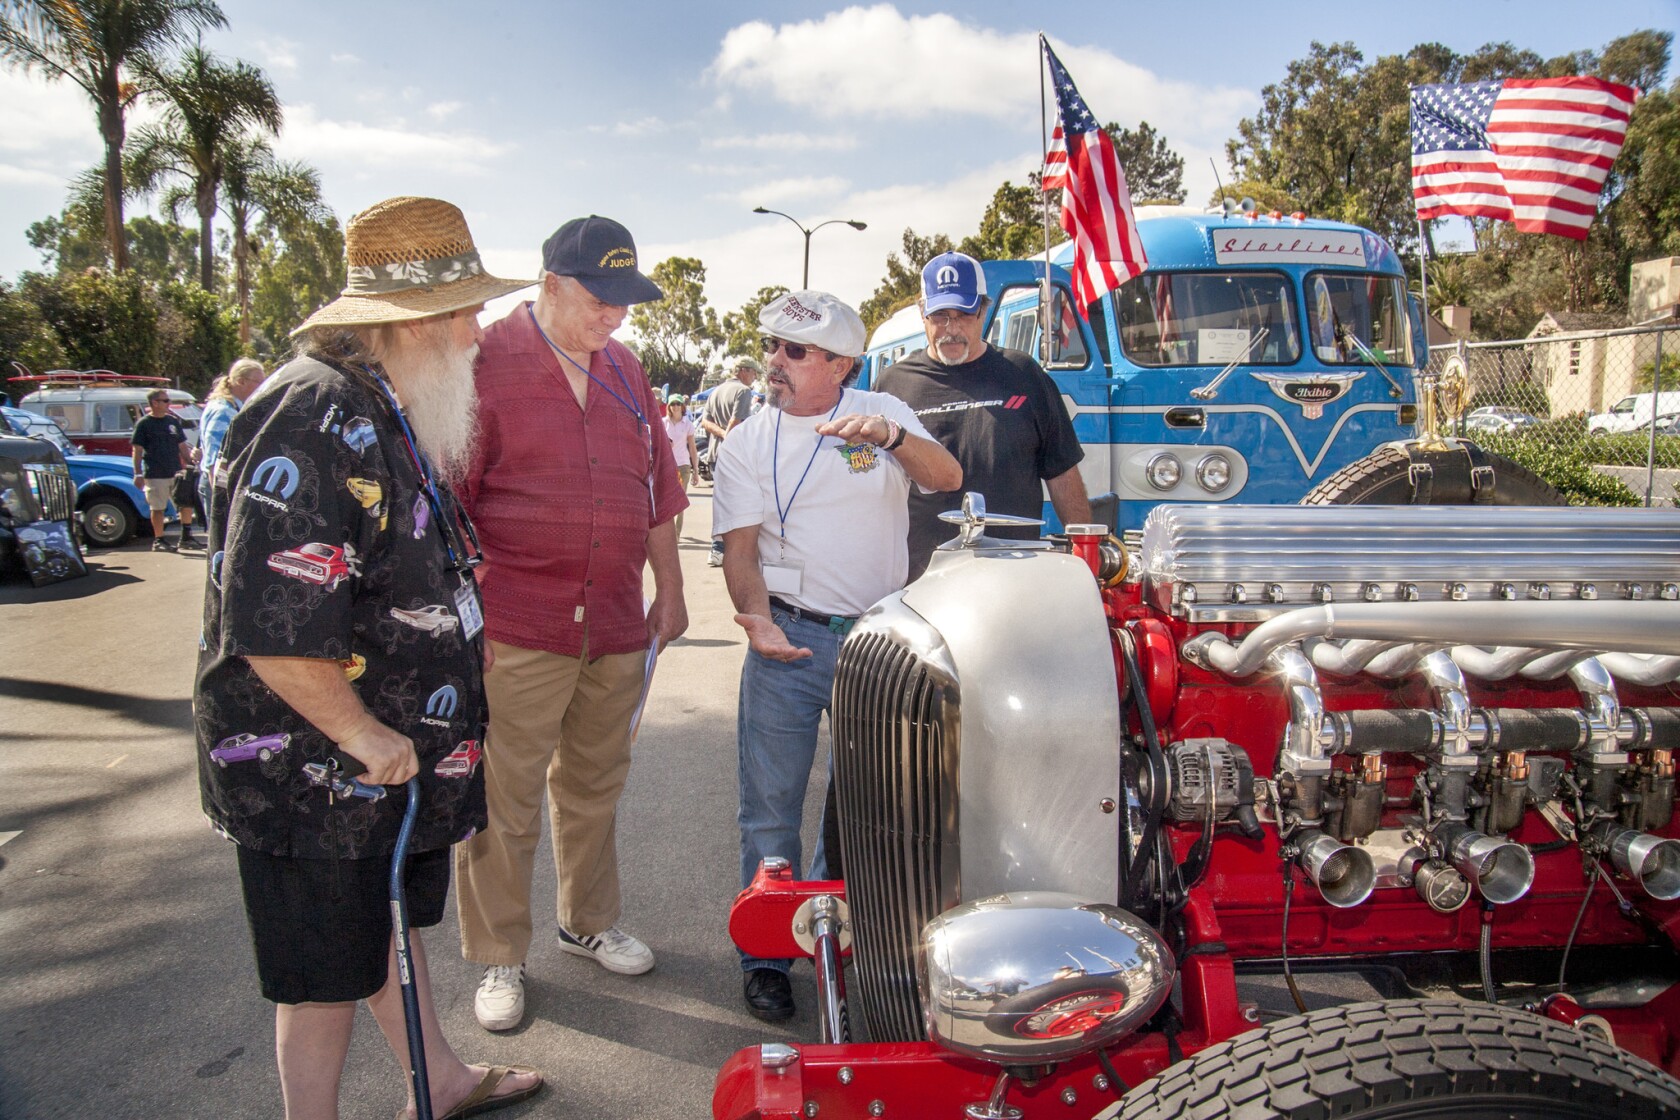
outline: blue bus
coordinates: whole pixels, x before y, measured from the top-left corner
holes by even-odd
[[[1057,384],[1087,456],[1081,467],[1090,494],[1115,493],[1119,498],[1118,528],[1138,529],[1152,506],[1164,502],[1297,503],[1329,479],[1389,444],[1411,438],[1417,417],[1412,372],[1428,360],[1420,317],[1397,254],[1381,237],[1357,226],[1272,213],[1205,213],[1184,207],[1140,207],[1136,213],[1150,268],[1091,306],[1088,320],[1077,314],[1070,282],[1071,243],[1052,249],[1049,271],[1052,290],[1047,316],[1039,306],[1045,261],[985,261],[992,344],[1034,354]],[[926,345],[919,312],[911,305],[875,330],[858,383],[866,388],[885,367]],[[1059,528],[1046,501],[1047,525]]]

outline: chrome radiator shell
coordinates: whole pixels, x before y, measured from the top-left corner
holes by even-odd
[[[923,579],[866,611],[844,644],[837,663],[833,715],[835,769],[844,866],[854,934],[854,1000],[867,1031],[877,1041],[920,1039],[924,1020],[915,981],[914,954],[924,923],[962,901],[1014,890],[1053,890],[1096,902],[1113,902],[1118,875],[1119,705],[1110,638],[1097,587],[1084,564],[1063,553],[1022,550],[938,552]]]
[[[1179,506],[1158,506],[1146,520],[1139,554],[1144,597],[1150,605],[1194,622],[1260,621],[1288,610],[1331,603],[1488,602],[1519,600],[1674,600],[1680,597],[1680,511],[1661,509],[1458,506]]]

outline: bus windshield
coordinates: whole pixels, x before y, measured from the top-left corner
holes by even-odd
[[[1125,356],[1140,367],[1223,365],[1240,360],[1250,364],[1292,364],[1301,354],[1289,279],[1281,274],[1250,272],[1200,272],[1168,273],[1146,272],[1130,279],[1114,294],[1116,311]]]
[[[1372,358],[1386,366],[1408,366],[1412,365],[1411,332],[1405,295],[1400,279],[1386,275],[1319,272],[1309,275],[1306,281],[1307,303],[1313,352],[1320,361],[1329,364],[1371,364]]]

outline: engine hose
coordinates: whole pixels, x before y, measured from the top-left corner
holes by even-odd
[[[1587,888],[1565,944],[1560,962],[1557,986],[1560,993],[1566,991],[1566,973],[1569,957],[1600,876],[1600,865],[1593,860],[1589,875]]]
[[[1156,838],[1164,811],[1162,804],[1166,792],[1164,787],[1167,765],[1144,685],[1133,636],[1128,628],[1116,628],[1115,633],[1118,647],[1126,670],[1128,695],[1137,713],[1150,763],[1152,804],[1145,806],[1146,815],[1142,838],[1128,865],[1126,884],[1129,896],[1125,901],[1127,909],[1137,909],[1142,905],[1141,889],[1149,863],[1154,855]]]
[[[1292,862],[1285,860],[1283,864],[1284,888],[1284,896],[1281,925],[1280,948],[1284,976],[1292,998],[1299,1013],[1305,1015],[1308,1011],[1292,973],[1288,950],[1288,931],[1292,897],[1295,885]]]
[[[1485,1001],[1491,1004],[1497,1004],[1491,966],[1491,937],[1493,905],[1484,900],[1482,906],[1479,957],[1480,973]]]

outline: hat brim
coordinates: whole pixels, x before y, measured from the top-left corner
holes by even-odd
[[[966,301],[959,296],[952,294],[931,297],[926,299],[924,303],[924,314],[946,309],[955,309],[967,314],[975,312],[983,303],[986,296],[982,293],[976,295],[972,302]]]
[[[536,281],[515,281],[481,274],[469,278],[428,287],[419,287],[399,292],[368,295],[342,295],[318,310],[290,333],[294,337],[319,327],[364,326],[416,320],[448,313],[475,306],[534,285]]]
[[[595,297],[610,305],[625,306],[664,299],[664,293],[655,283],[640,273],[632,271],[629,275],[618,275],[607,277],[576,275],[572,277]]]

